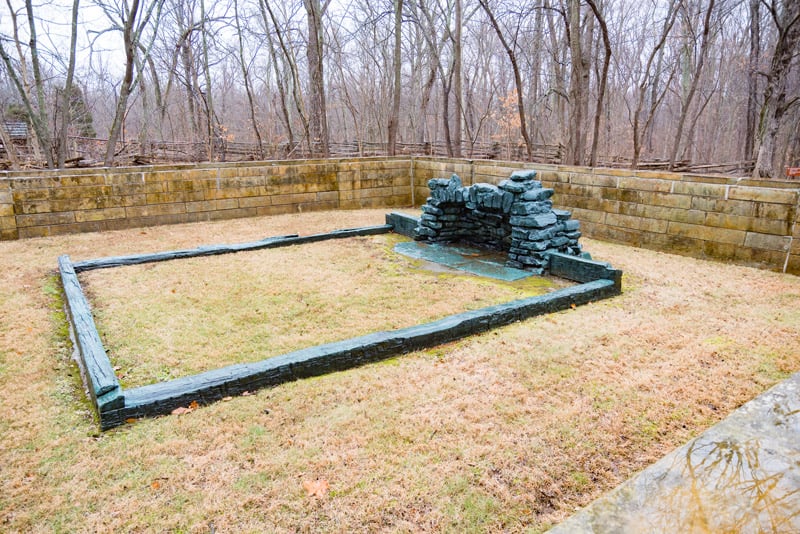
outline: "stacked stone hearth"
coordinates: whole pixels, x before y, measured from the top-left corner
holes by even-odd
[[[456,174],[449,179],[434,179],[429,181],[430,196],[422,207],[423,213],[416,231],[416,239],[440,243],[463,243],[508,252],[507,265],[541,273],[547,266],[549,253],[556,252],[577,255],[581,254],[579,222],[570,219],[570,212],[552,209],[553,189],[543,188],[540,181],[535,180],[536,170],[526,170],[513,172],[509,179],[502,181],[498,186],[482,183],[464,187]]]

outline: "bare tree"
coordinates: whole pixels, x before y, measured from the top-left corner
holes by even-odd
[[[479,0],[480,3],[497,35],[497,36],[511,63],[513,72],[517,96],[517,104],[520,121],[520,129],[526,148],[527,159],[532,160],[532,143],[528,134],[527,127],[527,121],[525,115],[525,110],[522,80],[519,65],[515,52],[505,38],[495,17],[486,0]]]
[[[566,54],[567,47],[562,46],[559,39],[558,30],[555,20],[556,9],[550,4],[550,0],[543,0],[543,9],[548,31],[547,31],[550,50],[550,67],[552,82],[548,90],[551,106],[555,111],[557,127],[557,139],[560,145],[565,138],[569,128],[566,118],[566,105],[569,100],[566,87]]]
[[[599,80],[599,84],[597,100],[595,111],[592,142],[590,158],[590,166],[595,166],[597,163],[597,153],[599,137],[600,123],[601,119],[609,68],[612,52],[607,25],[604,17],[594,0],[586,0],[596,18],[601,28],[601,34],[604,45],[604,55],[602,71]]]
[[[265,12],[269,13],[269,17],[274,29],[276,38],[283,53],[283,59],[287,63],[291,78],[291,84],[293,100],[295,104],[295,108],[301,121],[304,133],[304,137],[308,145],[310,154],[314,154],[313,140],[310,123],[302,96],[301,83],[299,71],[295,57],[285,38],[279,22],[268,0],[260,0],[260,4]]]
[[[389,156],[394,156],[397,151],[397,142],[399,123],[401,92],[402,57],[401,53],[402,35],[402,20],[403,0],[394,0],[394,36],[393,59],[393,88],[391,113],[389,117],[388,126],[388,144],[387,151]]]
[[[53,157],[51,135],[46,111],[45,92],[44,83],[41,72],[36,26],[33,5],[31,0],[26,0],[25,9],[28,25],[29,38],[28,49],[30,53],[33,73],[33,88],[31,88],[27,72],[27,59],[22,50],[22,44],[20,40],[17,13],[13,8],[10,0],[7,0],[7,5],[12,18],[13,37],[18,54],[19,73],[15,67],[11,58],[0,41],[0,56],[25,108],[36,136],[36,142],[40,147],[49,168],[53,168],[56,164]],[[35,95],[30,94],[35,91]]]
[[[0,140],[2,143],[6,153],[9,162],[12,169],[17,169],[19,166],[19,160],[16,148],[7,129],[4,127],[6,118],[0,109],[0,120],[3,123],[0,127]]]
[[[424,153],[529,159],[540,157],[571,163],[667,166],[664,160],[687,159],[696,164],[741,160],[743,155],[760,158],[758,174],[777,175],[777,166],[798,157],[800,140],[792,126],[800,114],[795,98],[800,92],[794,0],[503,0],[355,0],[341,4],[325,0],[222,0],[90,0],[108,15],[102,20],[74,15],[88,3],[78,0],[5,0],[0,40],[2,116],[28,122],[33,158],[57,167],[75,144],[67,100],[78,80],[87,85],[81,93],[94,115],[96,127],[110,133],[99,157],[110,163],[128,139],[156,149],[158,140],[178,143],[171,153],[199,161],[224,155],[227,138],[253,143],[245,157],[267,157],[281,143],[285,157],[319,156],[351,150],[361,155],[400,152],[400,141],[416,141]],[[88,64],[78,60],[88,35],[92,52]],[[556,145],[560,152],[542,152],[536,143]],[[125,61],[115,61],[124,45]],[[122,36],[114,42],[100,35]]]
[[[211,76],[209,58],[207,15],[205,7],[205,0],[200,0],[200,29],[202,49],[202,62],[205,85],[204,99],[206,120],[207,157],[210,161],[214,159],[215,145],[218,133],[215,115],[213,92],[211,81]]]
[[[272,66],[279,95],[279,105],[281,112],[281,118],[286,129],[289,151],[293,150],[295,142],[287,95],[289,91],[288,86],[291,85],[293,94],[296,102],[299,95],[299,90],[296,85],[296,71],[293,67],[286,76],[281,69],[279,60],[273,36],[273,28],[280,40],[283,51],[282,35],[268,3],[264,0],[259,0],[258,4]],[[304,129],[307,134],[307,124],[301,102],[298,107],[304,125]],[[289,77],[292,81],[286,81]]]
[[[423,34],[427,44],[427,49],[431,59],[431,87],[435,82],[434,73],[438,73],[442,89],[441,97],[442,109],[441,115],[444,139],[448,157],[454,157],[454,150],[450,124],[450,99],[452,87],[453,71],[452,59],[446,70],[443,58],[445,45],[448,41],[452,41],[452,35],[449,9],[441,9],[435,14],[426,2],[417,2],[417,10],[421,16],[419,22],[424,28]],[[437,38],[438,31],[441,27],[441,39]],[[427,103],[428,94],[422,101]],[[441,15],[438,19],[436,15]]]
[[[462,0],[454,0],[454,21],[453,44],[452,74],[453,80],[452,87],[454,99],[455,109],[453,125],[453,136],[455,140],[453,147],[453,153],[454,157],[460,158],[462,154],[462,126],[464,109],[463,100],[463,79],[462,50],[463,34],[462,29],[464,18]]]
[[[433,96],[433,91],[438,73],[443,80],[446,78],[441,60],[448,33],[443,32],[440,38],[437,34],[437,28],[434,17],[425,2],[409,2],[408,7],[417,32],[418,43],[418,53],[425,59],[420,64],[420,69],[424,72],[423,76],[424,82],[421,89],[420,100],[420,106],[423,116],[417,129],[417,141],[421,143],[431,140],[428,133],[428,122],[426,118]],[[447,150],[451,150],[449,142]]]
[[[797,55],[800,42],[800,3],[795,0],[771,0],[767,7],[778,32],[778,36],[767,76],[756,141],[754,177],[771,177],[777,175],[775,165],[778,131],[788,110],[800,100],[800,96],[796,94],[789,98],[787,94],[787,79],[792,61]]]
[[[712,20],[715,4],[715,0],[709,0],[703,19],[703,25],[701,37],[701,44],[691,82],[687,93],[685,99],[682,103],[682,107],[669,157],[669,169],[672,170],[675,166],[677,155],[682,139],[684,126],[689,113],[689,109],[697,90],[712,38],[711,32]],[[684,7],[685,19],[688,25],[689,16]]]
[[[569,117],[569,136],[567,148],[567,162],[576,165],[583,165],[585,156],[586,138],[584,134],[584,121],[588,113],[588,99],[590,76],[590,60],[594,18],[588,18],[584,30],[581,20],[580,0],[567,0],[567,25],[570,54]]]
[[[71,27],[68,66],[62,99],[62,118],[59,131],[56,154],[57,161],[56,163],[59,168],[63,167],[65,163],[68,146],[67,139],[68,128],[71,117],[71,100],[76,58],[75,50],[76,52],[79,4],[80,0],[74,0],[72,9],[71,20]]]
[[[245,57],[245,51],[244,38],[239,10],[239,0],[234,0],[234,20],[236,31],[238,47],[238,57],[245,87],[245,92],[247,97],[250,122],[258,147],[259,158],[264,158],[264,149],[256,115],[253,91],[250,76],[248,63]]]
[[[745,133],[744,154],[745,159],[752,157],[754,149],[755,135],[758,117],[758,66],[761,54],[761,28],[760,0],[749,0],[749,29],[750,45],[748,61],[748,81],[746,127]]]
[[[152,20],[157,24],[164,0],[155,0],[146,7],[137,0],[132,0],[129,7],[125,1],[122,5],[113,6],[106,4],[101,4],[112,25],[110,30],[122,31],[125,55],[125,70],[117,99],[116,110],[109,133],[104,162],[106,166],[112,165],[115,157],[116,147],[128,107],[128,99],[134,87],[135,81],[134,77],[135,57],[144,32]]]
[[[655,112],[666,94],[666,87],[669,83],[665,84],[665,89],[658,95],[658,80],[660,75],[658,66],[653,70],[653,63],[661,64],[657,58],[661,55],[668,37],[677,17],[677,13],[675,0],[671,0],[666,13],[660,35],[657,41],[649,54],[638,85],[636,109],[633,113],[632,133],[633,137],[633,145],[632,168],[638,167],[642,146],[643,136],[649,131],[655,116]],[[647,114],[643,126],[641,122],[642,113],[648,93],[648,88],[651,88]],[[670,81],[675,70],[673,68],[670,75]]]
[[[324,34],[322,24],[322,19],[331,1],[327,0],[323,3],[318,0],[302,0],[307,14],[308,39],[307,58],[309,73],[309,96],[310,104],[309,129],[313,146],[312,155],[316,153],[315,144],[320,143],[321,156],[326,157],[330,155],[324,71]]]

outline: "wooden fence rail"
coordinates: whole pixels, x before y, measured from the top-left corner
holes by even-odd
[[[240,161],[307,159],[319,157],[322,152],[320,145],[310,150],[307,143],[259,143],[219,140],[211,148],[206,142],[140,141],[136,140],[119,143],[116,154],[118,165],[136,165],[160,163],[235,162]],[[477,160],[527,161],[527,152],[523,144],[492,142],[463,142],[461,157]],[[89,167],[102,165],[107,140],[79,137],[70,137],[71,154],[67,162],[67,167]],[[388,152],[387,143],[358,140],[329,143],[330,158],[342,158],[386,156]],[[754,160],[716,163],[695,163],[685,160],[676,163],[672,170],[678,172],[724,173],[745,176],[752,172]],[[444,142],[426,142],[422,143],[397,143],[397,155],[445,157],[455,157]],[[564,164],[564,146],[560,144],[533,144],[532,162],[554,164]],[[34,161],[34,156],[27,146],[16,146],[21,168],[44,168],[44,163]],[[631,159],[622,156],[601,157],[598,162],[598,167],[631,168]],[[669,162],[663,159],[641,160],[636,168],[643,170],[668,170]],[[0,168],[10,169],[10,162],[0,160]],[[5,151],[0,144],[0,158],[5,157]]]

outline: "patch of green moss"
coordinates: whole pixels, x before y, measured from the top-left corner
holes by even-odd
[[[498,524],[502,524],[505,511],[495,497],[482,491],[480,485],[476,483],[480,475],[474,469],[472,473],[459,475],[447,481],[445,488],[449,503],[446,515],[452,519],[448,530],[455,532],[484,532],[495,530]]]
[[[43,282],[42,291],[47,296],[50,312],[51,335],[49,342],[57,364],[56,386],[53,393],[54,397],[60,402],[79,407],[72,411],[77,414],[84,414],[88,417],[97,418],[89,398],[84,393],[84,386],[79,367],[72,357],[74,349],[70,333],[70,328],[66,314],[64,294],[59,275],[50,273]]]
[[[787,379],[793,373],[784,366],[781,357],[775,353],[771,352],[762,356],[762,357],[756,369],[756,372],[760,378],[769,382],[776,382]]]
[[[463,280],[486,287],[503,287],[512,288],[520,292],[520,298],[530,296],[541,295],[555,286],[553,280],[547,277],[533,276],[514,281],[507,281],[474,275],[442,266],[443,270],[425,269],[427,263],[425,260],[410,258],[394,252],[395,244],[412,241],[408,237],[398,234],[390,233],[370,238],[383,244],[381,248],[388,265],[394,266],[393,274],[400,275],[405,274],[404,269],[413,269],[428,273],[441,280]]]

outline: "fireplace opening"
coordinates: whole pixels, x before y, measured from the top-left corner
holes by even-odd
[[[422,208],[422,214],[415,232],[415,239],[435,243],[464,243],[507,253],[507,266],[528,270],[541,274],[547,267],[550,253],[556,252],[573,255],[581,255],[581,247],[578,241],[581,235],[579,222],[571,219],[570,211],[553,209],[553,189],[543,188],[541,182],[535,179],[536,170],[522,170],[513,173],[498,185],[479,183],[464,187],[456,174],[449,179],[433,179],[428,182],[430,194]]]

